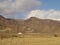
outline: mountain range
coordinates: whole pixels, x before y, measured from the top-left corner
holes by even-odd
[[[21,19],[12,19],[6,18],[0,15],[0,33],[5,32],[9,33],[7,32],[12,33],[10,32],[15,33],[21,32],[24,33],[41,33],[54,34],[60,34],[60,21],[53,20],[47,19],[41,19],[36,17],[32,17],[28,19],[25,20]]]

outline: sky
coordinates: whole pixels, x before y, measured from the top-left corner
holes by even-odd
[[[0,15],[2,15],[8,18],[13,18],[20,19],[21,18],[22,19],[26,19],[31,17],[35,17],[43,19],[47,19],[60,20],[60,0],[0,0]]]
[[[45,9],[45,10],[49,9],[53,9],[60,10],[60,0],[40,0],[42,3],[42,7],[41,5],[40,9]]]

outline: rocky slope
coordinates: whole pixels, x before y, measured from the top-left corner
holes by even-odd
[[[21,20],[15,19],[10,19],[4,18],[4,17],[0,15],[0,31],[2,31],[3,33],[4,29],[7,33],[7,30],[13,32],[17,32],[30,33],[43,33],[54,34],[55,33],[60,34],[60,21],[51,20],[47,19],[41,19],[34,17],[32,17],[26,20],[23,20],[19,19]]]

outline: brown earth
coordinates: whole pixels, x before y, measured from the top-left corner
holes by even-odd
[[[0,32],[11,32],[15,33],[19,32],[26,33],[41,33],[54,34],[60,34],[60,21],[58,21],[47,19],[40,19],[35,17],[31,17],[31,18],[25,20],[19,19],[9,19],[4,17],[0,15]]]

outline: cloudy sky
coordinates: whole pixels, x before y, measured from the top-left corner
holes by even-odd
[[[26,19],[32,17],[36,17],[44,19],[49,19],[60,20],[60,0],[0,0],[0,15],[2,15],[9,18],[19,18]]]

